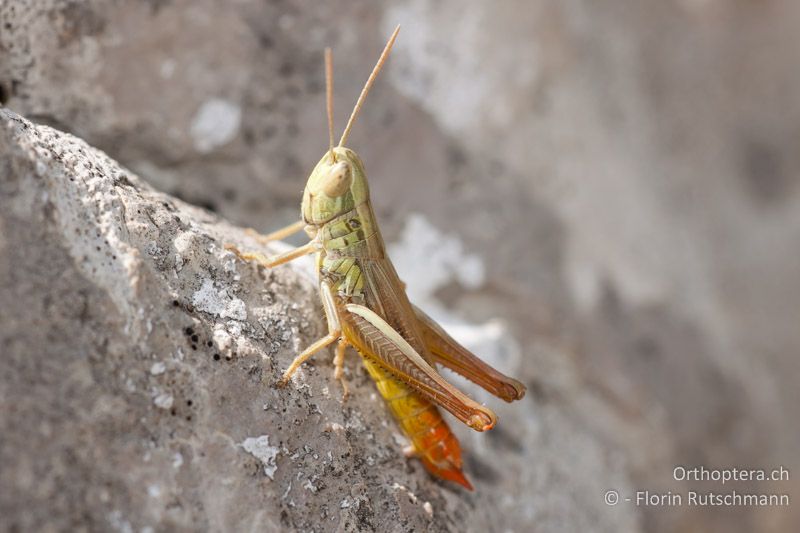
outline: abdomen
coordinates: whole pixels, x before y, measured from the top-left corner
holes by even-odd
[[[410,441],[419,457],[428,471],[435,476],[458,483],[472,490],[472,486],[462,472],[461,448],[458,441],[436,406],[419,395],[410,387],[393,377],[378,364],[362,354],[364,365],[375,382],[379,391],[402,430]]]

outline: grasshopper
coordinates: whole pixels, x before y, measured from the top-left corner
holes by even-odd
[[[225,246],[243,260],[256,262],[269,269],[308,254],[315,254],[320,294],[327,322],[328,334],[312,344],[295,358],[283,375],[280,385],[286,385],[299,366],[319,351],[335,343],[334,378],[341,381],[345,399],[349,391],[343,375],[345,349],[350,345],[358,351],[367,370],[411,444],[404,451],[405,455],[419,457],[427,470],[435,476],[458,483],[471,490],[472,486],[463,473],[460,445],[436,406],[442,407],[473,429],[479,431],[491,430],[498,419],[493,412],[470,398],[445,380],[437,371],[437,365],[448,367],[507,402],[522,399],[526,387],[491,367],[458,343],[428,316],[409,302],[404,287],[387,255],[370,200],[364,164],[356,153],[344,145],[374,80],[385,62],[399,31],[399,25],[393,32],[357,101],[338,144],[334,147],[332,61],[331,49],[325,49],[326,88],[329,147],[308,178],[301,205],[301,220],[266,236],[255,235],[261,243],[284,238],[303,229],[310,238],[309,243],[272,258],[256,253],[243,252],[231,244]]]

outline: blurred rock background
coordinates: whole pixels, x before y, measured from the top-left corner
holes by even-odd
[[[473,501],[496,531],[559,530],[562,523],[642,531],[788,531],[800,522],[794,508],[607,507],[602,501],[606,489],[686,492],[706,485],[672,481],[674,466],[786,468],[799,473],[800,428],[793,410],[800,402],[800,189],[800,4],[789,0],[549,1],[464,2],[411,0],[381,4],[370,2],[143,0],[124,2],[45,0],[33,2],[0,1],[0,103],[26,117],[75,134],[126,165],[158,189],[215,212],[233,222],[266,231],[296,219],[304,179],[327,145],[322,49],[334,49],[336,124],[340,130],[388,34],[397,22],[404,26],[387,67],[371,94],[348,143],[365,159],[377,215],[408,288],[476,344],[485,341],[490,360],[530,385],[525,403],[500,408],[501,424],[488,435],[463,434],[480,497]],[[797,479],[781,484],[708,485],[708,489],[797,493]],[[449,243],[437,260],[435,284],[424,277],[427,258],[417,243]]]

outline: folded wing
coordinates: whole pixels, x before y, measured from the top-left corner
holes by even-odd
[[[471,399],[443,379],[438,373],[409,343],[403,336],[375,312],[365,306],[354,304],[347,304],[341,318],[343,330],[348,341],[356,347],[360,353],[381,365],[399,380],[406,383],[425,397],[449,411],[460,420],[474,429],[480,431],[491,429],[496,421],[496,416],[492,411]]]
[[[490,393],[508,402],[521,399],[527,390],[522,383],[503,374],[487,364],[457,342],[449,335],[432,319],[418,308],[414,307],[414,311],[417,316],[424,342],[434,361],[449,368],[480,386]]]

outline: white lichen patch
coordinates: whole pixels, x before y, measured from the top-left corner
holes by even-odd
[[[180,272],[188,261],[188,257],[193,253],[192,248],[196,241],[195,234],[188,232],[181,232],[173,239],[173,246],[176,252],[174,255],[175,259],[175,271]]]
[[[410,501],[415,504],[418,502],[417,496],[409,489],[403,485],[395,482],[392,486],[392,489],[397,490],[404,492],[408,495]]]
[[[154,404],[158,407],[162,409],[168,410],[173,406],[174,400],[173,396],[168,393],[162,393],[157,395],[154,399]]]
[[[232,336],[237,337],[242,337],[242,323],[231,320],[226,323],[226,329]]]
[[[176,251],[180,254],[185,255],[191,252],[192,247],[195,241],[195,236],[192,232],[180,232],[173,240],[173,245]]]
[[[195,115],[190,126],[189,133],[197,150],[202,153],[206,153],[233,140],[239,131],[241,122],[241,109],[239,105],[225,99],[213,98],[204,102]]]
[[[173,454],[172,463],[172,467],[176,469],[180,468],[184,462],[184,460],[183,456],[180,452],[176,452]]]
[[[226,357],[232,357],[234,353],[239,357],[260,357],[263,359],[268,359],[268,358],[259,347],[258,347],[246,337],[241,337],[237,339],[236,346],[236,351],[226,355]]]
[[[205,279],[200,289],[195,292],[192,297],[192,302],[196,309],[223,318],[230,318],[241,321],[246,320],[247,316],[245,305],[243,301],[230,295],[226,288],[215,288],[213,280]]]
[[[323,431],[328,432],[332,432],[341,433],[345,431],[345,427],[340,424],[336,422],[329,422],[331,423],[326,423],[324,427],[323,426]]]
[[[258,437],[245,439],[241,444],[245,451],[257,458],[264,466],[264,472],[270,479],[274,479],[274,474],[277,468],[276,458],[279,452],[279,448],[274,446],[269,445],[269,435],[263,435]]]
[[[213,331],[212,336],[213,342],[220,351],[226,353],[230,351],[232,340],[231,336],[222,324],[216,324]]]
[[[179,254],[175,254],[175,265],[174,269],[176,273],[178,273],[182,270],[185,263],[185,261],[183,257]]]
[[[108,514],[107,519],[111,526],[113,530],[122,533],[133,533],[133,528],[130,522],[124,519],[121,511],[117,510],[113,510]]]
[[[350,418],[346,423],[346,428],[353,430],[357,432],[362,432],[366,430],[366,426],[361,418],[357,413],[353,413],[353,414]]]
[[[410,445],[410,441],[405,436],[400,434],[401,433],[393,432],[392,436],[395,443],[400,449],[405,448]]]
[[[154,242],[150,242],[145,247],[145,252],[149,255],[154,257],[158,256],[163,255],[163,250]]]

